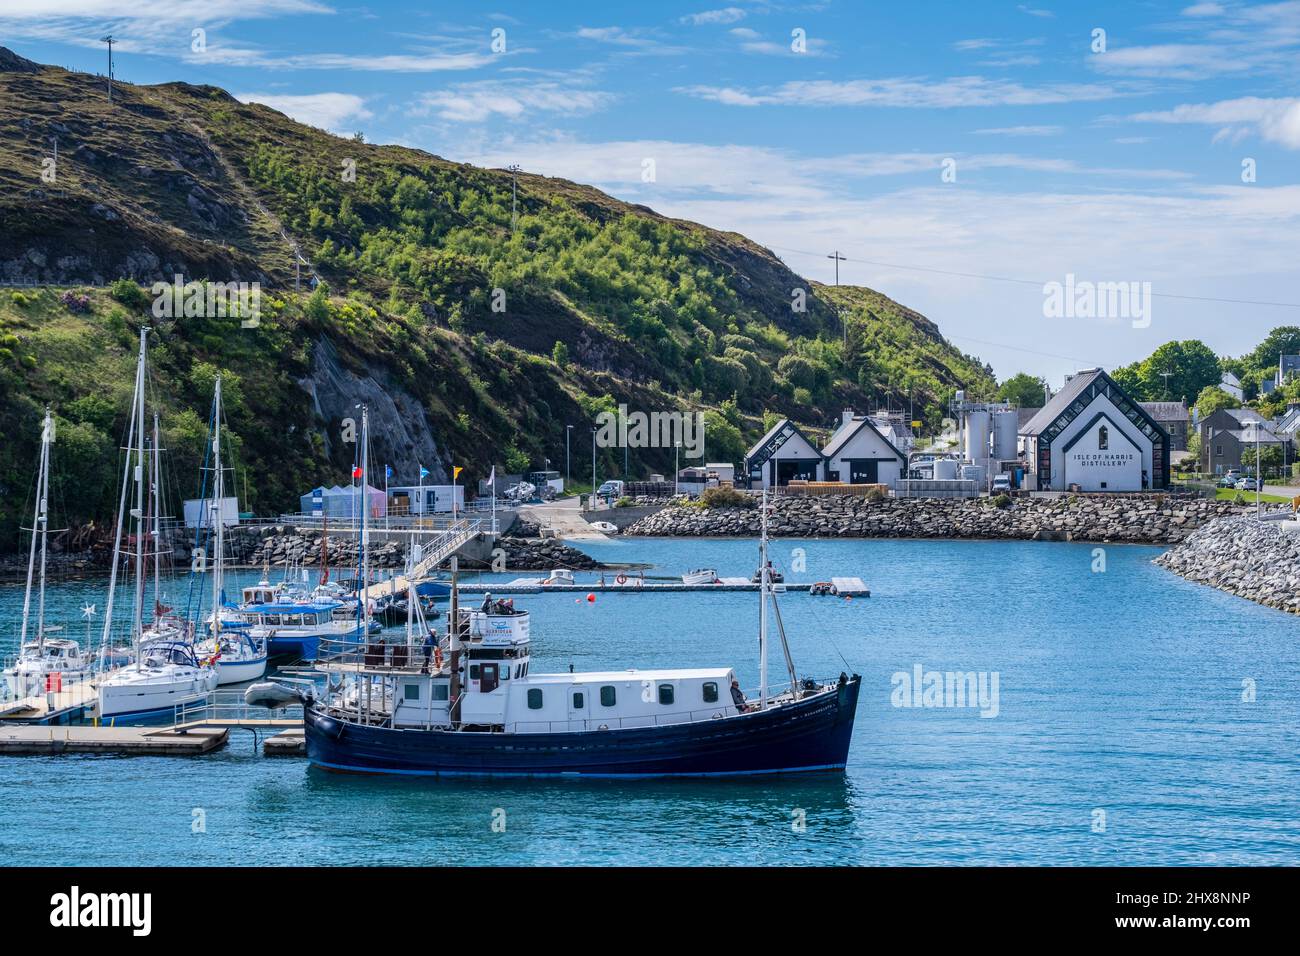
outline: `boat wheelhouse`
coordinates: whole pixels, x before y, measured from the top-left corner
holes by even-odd
[[[14,698],[22,698],[52,689],[52,683],[61,686],[84,680],[91,673],[91,661],[83,654],[80,644],[74,640],[44,636],[42,640],[23,643],[18,659],[3,671],[3,693]]]
[[[248,605],[241,607],[241,613],[249,626],[249,637],[267,642],[268,653],[273,657],[287,657],[309,661],[317,660],[321,640],[355,642],[359,639],[355,616],[340,616],[338,612],[347,606],[335,601],[292,601],[280,600],[272,603]]]

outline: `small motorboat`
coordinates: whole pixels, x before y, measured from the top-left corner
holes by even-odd
[[[773,568],[770,560],[767,564],[769,583],[783,583],[784,579],[781,572]],[[761,583],[761,573],[762,567],[756,570],[751,578],[751,582],[756,584]]]
[[[559,568],[551,571],[549,576],[542,581],[542,585],[574,585],[575,583],[573,571],[571,569]]]
[[[719,582],[719,579],[715,569],[709,568],[703,568],[690,571],[682,575],[683,584],[690,585],[700,585],[715,584]]]
[[[591,523],[591,527],[595,530],[605,534],[615,534],[619,532],[618,527],[613,523],[606,521],[597,521]]]

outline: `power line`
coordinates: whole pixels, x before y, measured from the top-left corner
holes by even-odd
[[[1041,289],[1045,283],[1037,280],[939,269],[840,256],[838,260],[879,267],[921,272],[956,277],[1005,282],[1033,286]],[[1215,303],[1300,309],[1300,303],[1236,299],[1168,293],[1150,292],[1151,297]],[[779,246],[768,246],[772,249],[789,253],[820,258],[832,258],[819,253]]]

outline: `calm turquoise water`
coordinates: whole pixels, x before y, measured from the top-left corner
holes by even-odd
[[[1300,864],[1300,620],[1180,579],[1150,564],[1158,548],[1108,547],[1106,573],[1092,573],[1093,546],[1060,543],[905,541],[782,541],[772,553],[791,581],[859,574],[874,596],[854,601],[789,594],[781,603],[800,672],[834,677],[848,663],[865,678],[849,768],[842,775],[732,782],[465,782],[352,778],[309,770],[303,760],[261,758],[245,733],[220,754],[194,759],[88,757],[0,758],[0,862],[7,864],[889,864]],[[748,687],[757,684],[756,605],[753,595],[599,596],[593,605],[561,594],[518,599],[533,611],[536,666],[547,670],[733,664]],[[927,669],[998,672],[999,714],[984,720],[972,709],[892,707],[891,675],[920,663]],[[587,548],[606,560],[651,562],[664,574],[709,564],[724,574],[748,574],[756,565],[756,544],[746,541],[627,540]],[[67,584],[52,598],[61,617],[103,597],[101,585]],[[21,589],[0,588],[0,618],[8,631],[21,604]],[[807,572],[792,572],[793,548],[806,550]],[[195,807],[206,814],[206,833],[191,832]],[[1256,700],[1241,700],[1245,678],[1256,681]],[[491,829],[496,809],[504,810],[505,833]],[[1105,811],[1105,833],[1093,832],[1097,810]],[[807,820],[804,833],[791,827],[796,810]]]

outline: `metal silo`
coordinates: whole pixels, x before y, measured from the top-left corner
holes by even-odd
[[[987,411],[973,411],[967,412],[964,431],[964,454],[967,459],[976,463],[981,463],[988,460],[990,454],[989,447],[991,414]]]
[[[1013,460],[1017,457],[1018,449],[1018,413],[1014,410],[997,411],[994,416],[993,447],[993,458],[1001,461]]]

